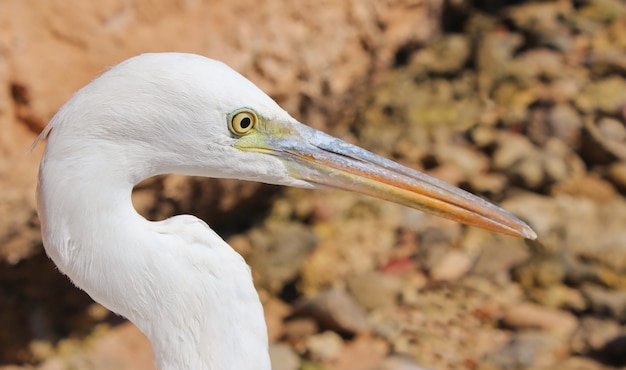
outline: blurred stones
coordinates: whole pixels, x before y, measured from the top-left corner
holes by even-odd
[[[622,1],[616,0],[591,0],[585,2],[585,6],[581,7],[580,14],[583,16],[595,20],[603,22],[609,22],[617,17],[623,16],[626,12],[626,5]]]
[[[482,362],[480,369],[518,369],[541,368],[552,368],[569,354],[567,346],[565,342],[552,335],[535,330],[525,330],[515,334],[513,339],[502,349],[489,353]]]
[[[616,76],[612,76],[607,78],[596,81],[589,82],[583,89],[580,95],[576,98],[575,102],[578,109],[586,113],[590,113],[597,112],[609,115],[615,115],[619,114],[626,103],[626,79]]]
[[[389,306],[395,304],[403,285],[403,281],[400,277],[393,275],[385,274],[375,271],[371,271],[352,277],[347,280],[348,289],[357,302],[363,307],[368,310]]]
[[[612,164],[609,168],[608,171],[608,177],[613,184],[622,192],[626,192],[626,162],[623,161]]]
[[[626,160],[626,142],[624,139],[626,133],[622,123],[614,119],[604,118],[595,123],[590,119],[586,119],[584,125],[586,135],[583,136],[583,142],[582,153],[596,164],[605,164],[613,162],[617,159],[622,160]]]
[[[482,40],[477,46],[475,63],[478,69],[478,91],[481,96],[489,96],[495,82],[501,81],[506,75],[508,64],[513,57],[514,52],[522,45],[524,39],[521,34],[512,32],[502,29],[495,29],[482,35]]]
[[[581,130],[583,125],[582,120],[577,111],[570,104],[558,104],[550,109],[547,122],[549,126],[552,135],[560,140],[572,149],[577,149],[580,145],[580,140]]]
[[[530,33],[537,39],[540,46],[547,46],[562,50],[567,50],[571,44],[570,29],[564,21],[573,13],[573,6],[568,2],[557,2],[549,2],[529,3],[521,5],[509,7],[506,12],[509,19],[520,29]]]
[[[324,332],[310,336],[306,339],[306,348],[310,358],[314,361],[319,362],[330,362],[337,359],[341,354],[344,345],[343,340],[338,334],[332,331],[324,331]]]
[[[349,333],[353,334],[365,331],[369,329],[366,314],[362,307],[356,303],[354,299],[343,290],[333,288],[320,293],[315,296],[304,300],[296,305],[294,309],[294,315],[299,318],[300,316],[311,317],[317,321],[322,328],[333,330],[342,333]]]
[[[291,342],[295,342],[300,341],[318,332],[318,325],[314,320],[310,318],[303,317],[301,318],[294,318],[289,320],[285,322],[284,327],[284,335],[287,340]]]
[[[284,321],[291,311],[291,307],[278,299],[271,297],[263,302],[264,316],[267,327],[269,343],[273,343],[285,335],[285,325]]]
[[[435,281],[454,281],[465,275],[470,269],[472,267],[473,261],[467,254],[460,251],[450,251],[442,257],[439,260],[430,270],[430,277]]]
[[[564,72],[564,63],[562,54],[555,51],[551,51],[546,49],[534,49],[521,54],[511,61],[507,66],[509,75],[519,81],[519,85],[526,86],[535,83],[539,79],[550,81],[563,76]]]
[[[567,194],[575,196],[582,196],[600,201],[608,201],[612,199],[617,195],[614,187],[608,182],[596,176],[583,176],[581,177],[574,177],[554,186],[552,190],[554,194]]]
[[[512,183],[531,189],[540,190],[545,187],[553,185],[584,173],[584,164],[574,152],[558,139],[548,139],[543,148],[535,147],[526,136],[510,134],[501,134],[496,141],[498,145],[493,156],[493,166],[507,175]]]
[[[262,228],[255,228],[248,233],[249,243],[254,246],[251,251],[248,260],[251,266],[258,274],[256,283],[275,293],[280,291],[286,283],[296,278],[307,256],[317,244],[316,235],[307,227],[297,222],[269,222]]]
[[[385,357],[389,352],[389,344],[385,341],[379,338],[363,335],[356,338],[345,345],[344,350],[339,358],[332,365],[333,369],[341,370],[364,369],[375,369],[379,364],[383,362]]]
[[[388,357],[380,364],[373,370],[429,370],[417,364],[414,360],[407,356],[392,355]]]
[[[615,321],[594,317],[585,317],[581,319],[580,324],[573,335],[571,342],[572,349],[576,352],[581,353],[590,353],[599,352],[612,340],[620,335],[624,335],[626,331],[622,328]]]
[[[464,68],[471,54],[470,44],[465,36],[456,34],[444,35],[434,40],[431,47],[416,52],[411,58],[409,65],[411,69],[417,71],[421,69],[432,73],[448,75],[456,73]]]
[[[626,290],[615,290],[589,284],[582,287],[582,292],[585,298],[588,300],[590,309],[595,313],[599,315],[607,315],[622,322],[626,322]]]
[[[546,308],[536,304],[530,303],[521,303],[510,307],[506,311],[502,320],[505,325],[520,329],[541,329],[567,338],[573,333],[577,326],[578,322],[575,316],[568,312]]]
[[[269,351],[270,357],[272,370],[300,370],[300,360],[298,354],[289,346],[285,344],[274,344],[269,346]]]

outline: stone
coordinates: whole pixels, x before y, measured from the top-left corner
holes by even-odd
[[[569,353],[567,347],[563,341],[551,335],[534,330],[528,330],[517,333],[509,343],[504,348],[487,354],[481,362],[481,368],[486,369],[500,369],[517,368],[521,369],[540,368],[552,368],[561,361]]]
[[[269,221],[261,227],[252,229],[247,235],[250,240],[250,244],[254,246],[248,258],[249,263],[257,275],[256,284],[264,287],[273,293],[280,292],[286,284],[294,280],[297,276],[308,255],[317,246],[317,237],[310,227],[297,222]]]
[[[312,360],[318,362],[329,362],[335,360],[339,357],[344,346],[343,339],[336,333],[332,331],[327,331],[313,335],[307,338],[306,343],[306,348]]]
[[[383,273],[376,271],[372,271],[357,275],[348,279],[348,289],[357,302],[363,307],[368,310],[389,306],[397,302],[398,297],[403,287],[403,280],[397,276]]]
[[[313,318],[319,323],[320,327],[344,333],[350,333],[352,334],[367,331],[369,327],[366,314],[363,308],[345,291],[337,288],[331,288],[296,304],[294,308],[294,316],[299,317],[303,316]]]
[[[300,369],[300,359],[297,353],[289,346],[285,344],[272,344],[269,348],[270,357],[272,370],[296,370]]]
[[[464,252],[455,250],[451,250],[442,257],[439,260],[430,270],[430,277],[435,281],[453,281],[458,279],[465,275],[471,268],[474,260]]]
[[[626,321],[626,290],[613,290],[589,284],[582,287],[583,295],[588,302],[591,310],[595,313],[601,315],[607,315],[622,322]]]
[[[411,358],[407,356],[397,355],[393,355],[384,359],[381,364],[377,366],[374,370],[430,370],[426,368],[419,365]]]
[[[510,307],[506,310],[502,320],[505,325],[516,328],[536,329],[540,329],[544,330],[567,337],[573,333],[578,324],[576,317],[569,312],[546,308],[532,303],[524,302]]]
[[[289,320],[285,322],[284,327],[284,337],[289,341],[296,341],[301,340],[314,334],[318,332],[318,325],[313,319],[309,318],[295,318]]]

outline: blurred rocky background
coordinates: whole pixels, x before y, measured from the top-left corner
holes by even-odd
[[[37,168],[43,145],[29,153],[29,145],[71,94],[107,68],[131,56],[148,51],[180,51],[197,53],[223,60],[258,84],[299,120],[490,199],[527,221],[540,235],[533,243],[451,223],[385,202],[339,191],[312,191],[233,181],[167,176],[147,180],[137,187],[133,201],[140,212],[152,220],[187,212],[205,219],[251,264],[268,323],[275,370],[560,369],[612,369],[626,366],[626,17],[626,2],[619,0],[501,1],[489,0],[287,1],[115,0],[89,2],[74,0],[0,0],[0,369],[152,369],[152,350],[136,328],[94,302],[65,279],[43,253],[34,202]]]

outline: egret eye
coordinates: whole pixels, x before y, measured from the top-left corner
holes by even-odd
[[[254,112],[245,110],[235,113],[230,119],[229,124],[229,128],[232,133],[238,136],[244,135],[250,132],[255,128],[257,124],[258,118]]]

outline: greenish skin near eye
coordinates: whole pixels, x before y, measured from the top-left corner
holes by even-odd
[[[249,133],[254,130],[258,122],[258,117],[254,112],[247,110],[243,110],[233,114],[229,121],[229,128],[232,133],[238,136],[241,136]]]

